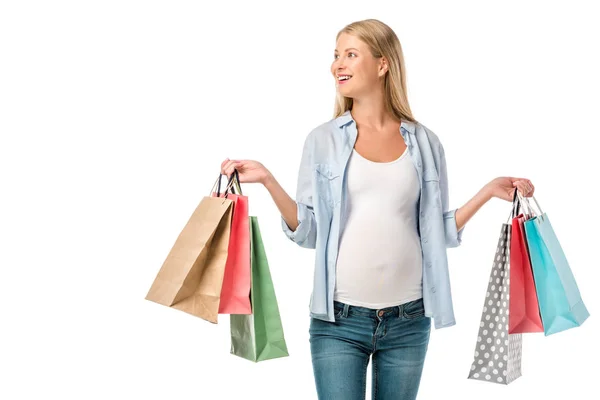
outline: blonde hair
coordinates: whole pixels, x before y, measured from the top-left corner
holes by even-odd
[[[350,34],[365,42],[374,58],[386,57],[388,64],[388,70],[384,78],[384,94],[387,111],[393,115],[398,121],[405,120],[416,122],[409,105],[407,94],[405,62],[400,42],[394,31],[387,24],[375,19],[367,19],[350,23],[337,33],[336,41],[342,33]],[[353,99],[344,96],[337,92],[334,109],[334,118],[338,117],[348,110],[352,110]]]

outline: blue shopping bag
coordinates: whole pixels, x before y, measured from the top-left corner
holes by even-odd
[[[538,214],[533,216],[533,210],[527,199],[520,196],[522,201],[532,213],[530,218],[524,222],[526,240],[529,252],[544,330],[546,336],[579,326],[589,317],[589,313],[583,301],[574,276],[561,246],[551,224],[547,214],[542,211],[536,199],[533,198],[539,210]]]

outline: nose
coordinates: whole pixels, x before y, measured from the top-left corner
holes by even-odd
[[[345,70],[345,60],[347,60],[343,57],[341,55],[338,59],[334,60],[334,62],[333,64],[337,72],[341,72],[344,68]]]
[[[346,70],[345,66],[342,64],[340,64],[335,66],[334,71],[337,74],[343,74]]]

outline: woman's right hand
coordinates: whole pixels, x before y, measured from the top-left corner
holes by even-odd
[[[235,170],[237,170],[240,183],[260,183],[264,184],[271,173],[259,162],[252,160],[231,160],[228,158],[221,163],[221,174],[226,175],[229,179]]]

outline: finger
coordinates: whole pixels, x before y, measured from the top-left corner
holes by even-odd
[[[226,167],[225,171],[226,171],[225,175],[226,175],[229,177],[231,177],[237,167],[239,167],[240,162],[230,161]]]
[[[231,161],[226,162],[223,168],[221,173],[227,176],[230,176],[233,171],[233,165],[236,163],[234,162],[230,160]]]
[[[224,170],[226,166],[230,161],[229,157],[228,159],[227,157],[221,164],[221,173],[224,173]]]

